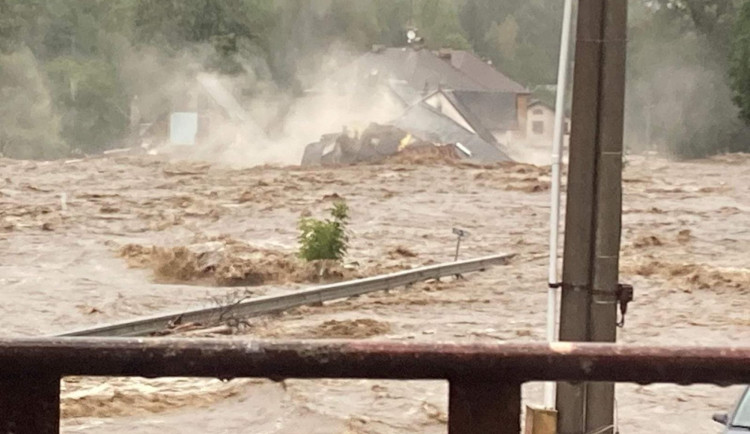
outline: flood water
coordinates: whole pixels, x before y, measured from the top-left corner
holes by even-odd
[[[462,258],[505,252],[517,254],[511,264],[468,275],[465,280],[449,279],[298,310],[280,316],[253,320],[245,337],[296,338],[343,337],[405,341],[523,342],[544,340],[545,326],[549,183],[547,169],[521,165],[486,167],[462,165],[391,164],[329,169],[262,168],[230,170],[193,163],[171,163],[154,158],[124,157],[66,162],[38,163],[0,160],[0,280],[3,336],[40,336],[117,320],[216,303],[217,299],[238,290],[195,282],[156,283],[153,267],[132,268],[118,253],[124,245],[184,246],[219,237],[290,254],[296,249],[297,221],[301,215],[322,216],[334,197],[346,198],[351,210],[351,268],[387,270],[451,260],[455,246],[453,226],[470,231],[461,248]],[[638,344],[725,345],[750,343],[750,273],[747,256],[750,246],[750,156],[735,155],[702,161],[676,163],[657,158],[631,157],[625,170],[621,281],[633,284],[637,293],[618,341]],[[99,433],[142,432],[367,433],[446,432],[447,386],[442,382],[295,380],[278,383],[261,380],[213,380],[71,379],[63,384],[63,432]],[[655,385],[643,386],[624,384],[617,388],[618,424],[622,433],[718,432],[710,414],[726,410],[738,395],[739,387]],[[288,291],[307,283],[292,281],[250,289],[257,295]],[[525,404],[541,403],[541,384],[525,385]]]

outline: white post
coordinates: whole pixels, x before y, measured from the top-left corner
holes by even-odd
[[[552,342],[557,341],[557,292],[553,285],[559,282],[558,277],[558,252],[560,208],[561,162],[562,158],[565,120],[565,97],[569,64],[569,55],[572,19],[572,0],[565,0],[562,26],[560,52],[556,93],[554,128],[551,161],[551,195],[549,253],[548,297],[547,318],[547,341]],[[544,388],[544,406],[551,409],[556,408],[556,383],[547,381]]]

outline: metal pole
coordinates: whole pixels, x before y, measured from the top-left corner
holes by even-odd
[[[579,0],[573,84],[570,152],[566,207],[562,289],[560,311],[560,341],[587,341],[589,337],[589,314],[594,228],[594,208],[596,173],[596,156],[598,132],[598,118],[602,29],[603,23],[603,0]],[[586,432],[585,417],[586,383],[557,383],[558,434],[580,434]]]
[[[561,315],[560,340],[614,342],[616,338],[616,298],[620,241],[622,145],[627,3],[622,0],[580,0],[573,103],[573,120],[570,150],[571,154],[569,174]],[[561,383],[558,390],[559,434],[577,434],[594,431],[611,434],[613,415],[614,389],[613,383],[589,383],[577,384]]]
[[[573,4],[572,0],[565,0],[561,36],[560,54],[558,68],[554,127],[551,160],[551,188],[549,258],[547,324],[547,341],[552,342],[557,341],[557,303],[558,261],[559,226],[560,214],[561,164],[563,149],[565,110],[565,97],[567,85],[567,76],[569,65],[569,54]],[[546,408],[555,408],[555,383],[547,382],[544,389],[544,404]]]
[[[604,21],[600,77],[598,133],[597,174],[595,205],[595,234],[590,315],[589,340],[597,342],[616,342],[617,300],[622,204],[622,168],[626,41],[627,0],[605,0]],[[605,434],[614,433],[613,423],[615,383],[600,382],[589,384],[586,411],[586,431],[595,431]]]

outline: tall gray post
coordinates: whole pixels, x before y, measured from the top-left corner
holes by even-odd
[[[560,326],[560,341],[587,341],[616,342],[617,290],[621,224],[621,188],[627,6],[627,0],[579,0],[574,77],[572,122],[567,197]],[[559,434],[581,434],[602,429],[601,433],[612,433],[613,413],[614,383],[562,383],[558,385],[557,399],[559,416],[558,429]]]

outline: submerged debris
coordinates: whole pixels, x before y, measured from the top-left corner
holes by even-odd
[[[324,338],[365,338],[385,334],[390,331],[390,324],[378,321],[372,319],[362,318],[364,319],[346,320],[332,320],[326,321],[318,325],[312,332],[315,337]]]
[[[330,165],[380,162],[391,156],[398,154],[406,148],[435,147],[432,143],[422,141],[413,137],[406,132],[396,127],[372,123],[360,134],[346,130],[339,134],[328,134],[321,137],[320,141],[311,144],[306,147],[302,161],[302,166],[319,165]]]
[[[220,286],[250,286],[277,283],[294,283],[338,281],[358,277],[354,271],[335,261],[301,261],[294,254],[259,248],[243,242],[231,239],[220,240],[181,246],[166,247],[129,244],[120,248],[120,255],[125,258],[131,267],[152,269],[156,282],[166,283],[206,284]]]
[[[621,269],[624,274],[633,274],[646,277],[659,277],[666,280],[671,287],[688,292],[694,290],[709,290],[720,291],[729,290],[741,294],[747,293],[750,286],[750,270],[742,268],[716,267],[705,264],[664,262],[650,257],[636,261],[624,261]]]
[[[403,246],[399,246],[389,251],[389,255],[391,258],[406,257],[414,257],[419,256],[415,252],[408,248]]]

